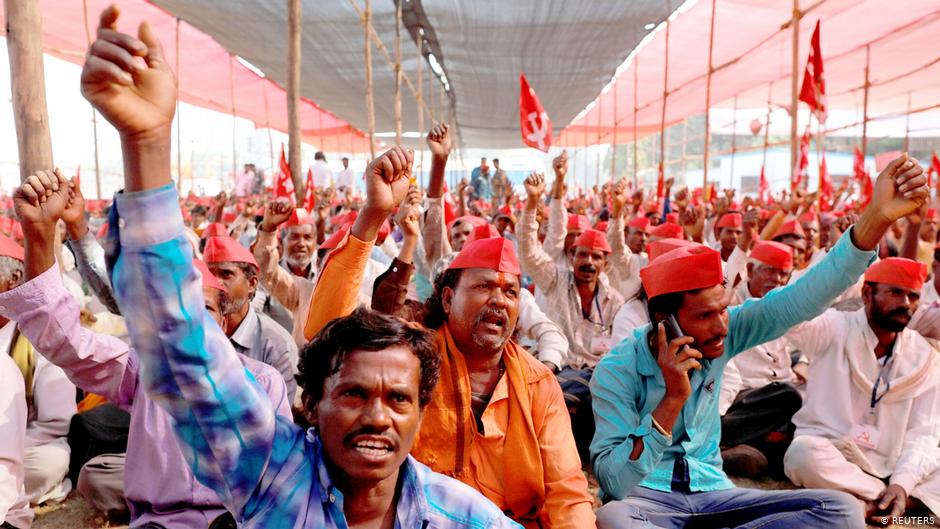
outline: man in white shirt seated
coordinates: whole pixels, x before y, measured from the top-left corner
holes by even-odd
[[[744,351],[728,363],[723,376],[719,400],[719,412],[722,416],[722,455],[724,470],[729,474],[754,478],[764,475],[770,469],[776,475],[782,474],[782,459],[793,434],[792,417],[800,408],[803,399],[795,386],[796,377],[792,369],[787,337],[783,336]],[[773,289],[786,285],[793,269],[793,251],[788,245],[770,241],[759,241],[753,246],[747,265],[747,281],[736,288],[734,305],[752,298],[761,298]]]
[[[927,270],[924,264],[901,258],[887,258],[871,266],[865,274],[863,293],[864,308],[854,312],[841,312],[831,309],[815,320],[792,330],[787,336],[811,362],[803,408],[793,417],[797,435],[784,457],[785,473],[795,484],[806,487],[837,489],[851,493],[866,502],[869,520],[877,524],[897,523],[891,518],[903,516],[912,506],[909,496],[919,500],[935,514],[940,512],[940,359],[935,345],[907,326],[917,308]]]

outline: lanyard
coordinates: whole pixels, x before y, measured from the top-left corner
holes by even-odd
[[[880,367],[878,376],[873,387],[870,403],[870,412],[873,414],[877,405],[890,390],[891,386],[890,381],[885,373],[888,365],[892,357],[893,349],[884,357],[884,362]],[[884,392],[878,397],[878,390],[882,380],[883,378],[886,386]]]
[[[602,330],[605,326],[604,320],[600,305],[599,304],[597,292],[595,292],[594,301],[595,301],[595,305],[597,309],[598,315],[600,319],[600,324],[602,328]]]

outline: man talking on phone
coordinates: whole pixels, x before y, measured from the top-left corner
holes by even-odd
[[[599,362],[591,383],[596,431],[591,447],[591,460],[605,497],[613,500],[597,512],[598,528],[680,528],[695,525],[749,528],[864,528],[860,502],[845,493],[825,490],[771,491],[736,489],[723,471],[719,445],[721,434],[718,404],[722,375],[728,361],[741,352],[783,335],[790,327],[820,315],[838,295],[854,283],[875,258],[874,250],[891,223],[917,209],[929,196],[922,168],[905,154],[889,164],[876,180],[873,199],[858,221],[818,265],[809,270],[799,281],[729,309],[730,297],[724,283],[719,252],[703,246],[681,247],[659,256],[639,272],[647,297],[651,325],[638,328]]]

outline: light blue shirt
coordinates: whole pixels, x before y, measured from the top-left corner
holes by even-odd
[[[712,360],[702,360],[702,369],[694,371],[691,378],[692,394],[686,402],[673,428],[671,443],[652,427],[651,414],[665,396],[664,378],[646,340],[652,325],[639,327],[600,361],[590,382],[596,430],[591,446],[592,464],[603,491],[615,499],[625,498],[637,485],[664,492],[670,492],[676,458],[684,457],[688,465],[690,490],[694,492],[729,489],[735,487],[723,471],[719,446],[721,428],[718,404],[723,371],[728,361],[741,352],[781,336],[792,326],[820,315],[836,297],[850,287],[875,259],[875,252],[859,250],[851,241],[850,233],[845,233],[824,260],[792,284],[728,309],[730,319],[724,355]],[[643,439],[644,449],[636,461],[630,460],[634,437]]]

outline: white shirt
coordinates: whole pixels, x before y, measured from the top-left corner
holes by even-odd
[[[347,167],[338,173],[336,180],[336,184],[337,188],[341,187],[345,187],[347,191],[343,192],[353,196],[356,196],[356,186],[353,169]]]
[[[6,522],[19,527],[29,527],[33,518],[33,513],[28,504],[25,493],[23,460],[25,445],[27,414],[24,383],[22,375],[8,353],[12,339],[15,323],[9,322],[0,332],[0,378],[3,382],[0,386],[0,523]]]
[[[884,371],[891,388],[876,406],[873,421],[880,437],[874,450],[860,446],[847,439],[854,426],[865,424],[870,412],[872,390],[882,365],[873,353],[878,340],[869,326],[864,308],[854,312],[841,312],[832,308],[816,319],[798,326],[788,333],[789,340],[810,360],[807,389],[802,408],[793,418],[797,435],[814,435],[832,440],[842,452],[852,454],[851,460],[867,473],[883,478],[890,476],[890,483],[902,486],[908,493],[934,469],[940,435],[940,359],[935,345],[910,328],[898,334],[891,359]],[[884,392],[886,384],[881,382],[879,392]]]
[[[331,185],[333,180],[332,173],[325,161],[321,160],[315,160],[312,166],[312,169],[314,185],[317,189],[325,189]]]

